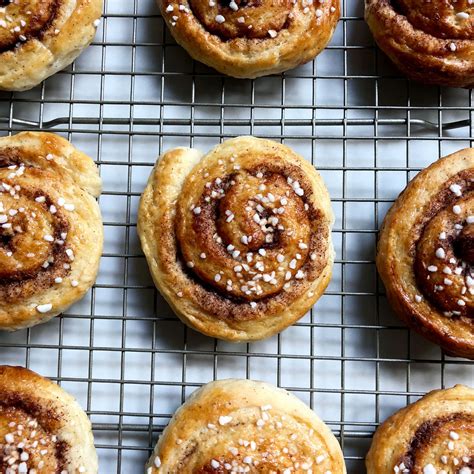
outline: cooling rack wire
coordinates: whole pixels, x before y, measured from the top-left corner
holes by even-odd
[[[191,60],[171,38],[152,0],[105,1],[104,17],[93,45],[69,68],[28,93],[0,93],[0,136],[24,130],[49,130],[63,135],[97,160],[105,186],[100,200],[105,226],[105,244],[99,279],[87,297],[60,318],[30,330],[0,335],[0,363],[24,365],[52,378],[77,397],[92,419],[100,461],[100,473],[140,473],[158,436],[176,408],[197,387],[210,380],[232,376],[259,379],[287,388],[313,407],[337,435],[343,447],[349,473],[365,473],[363,462],[374,428],[390,414],[431,389],[474,381],[471,362],[445,356],[438,348],[408,331],[391,313],[375,270],[374,255],[377,231],[388,207],[411,177],[438,157],[472,144],[473,118],[473,91],[423,87],[404,80],[375,47],[363,17],[363,2],[344,0],[343,15],[330,46],[314,62],[282,75],[250,81],[228,79]],[[194,146],[206,150],[228,137],[249,134],[284,141],[316,165],[329,187],[336,216],[334,238],[337,255],[332,283],[314,310],[298,323],[272,339],[258,343],[234,345],[209,339],[183,327],[154,289],[136,234],[136,214],[139,197],[157,154],[173,146]]]

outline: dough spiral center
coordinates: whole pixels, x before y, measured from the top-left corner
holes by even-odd
[[[415,268],[415,273],[418,285],[427,299],[443,311],[445,316],[461,316],[474,317],[474,182],[469,178],[471,170],[456,176],[446,184],[446,188],[437,195],[430,204],[431,208],[423,218],[427,221],[423,227],[418,241],[416,245]]]
[[[208,181],[203,188],[189,179],[190,192],[183,192],[179,202],[176,229],[184,264],[190,272],[203,283],[217,291],[240,300],[253,302],[269,297],[289,288],[291,280],[302,280],[308,277],[314,278],[318,229],[316,212],[305,202],[305,191],[299,182],[278,172],[262,169],[241,169],[238,164],[235,172]]]
[[[68,219],[62,206],[67,204],[53,200],[48,194],[47,189],[37,189],[35,185],[28,184],[27,180],[29,176],[46,180],[50,177],[48,173],[20,165],[11,165],[0,169],[0,297],[10,302],[29,297],[48,287],[53,286],[69,273],[70,264],[74,256],[66,241],[69,229]]]

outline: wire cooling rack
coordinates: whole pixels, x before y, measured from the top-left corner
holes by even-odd
[[[197,387],[206,382],[231,376],[261,379],[288,389],[312,406],[336,433],[344,450],[349,473],[365,473],[363,462],[374,428],[390,414],[431,389],[474,381],[473,363],[444,356],[438,348],[408,331],[390,312],[374,264],[377,230],[391,202],[415,173],[439,157],[472,144],[473,118],[473,91],[419,86],[402,78],[375,46],[363,18],[363,2],[345,0],[342,18],[330,46],[314,62],[282,75],[250,81],[227,78],[193,61],[171,39],[152,0],[105,1],[104,18],[93,45],[69,68],[28,93],[0,94],[0,136],[27,129],[53,131],[64,136],[97,160],[105,186],[100,202],[105,223],[105,247],[98,281],[86,298],[61,317],[30,330],[0,335],[0,363],[27,366],[57,381],[76,396],[91,418],[100,459],[100,473],[140,473],[158,436],[176,408]],[[294,326],[266,342],[234,345],[206,338],[182,326],[154,289],[136,234],[136,216],[139,197],[158,153],[173,146],[194,146],[206,150],[228,137],[250,134],[284,141],[317,166],[329,187],[336,216],[334,238],[337,255],[332,283],[314,310]]]

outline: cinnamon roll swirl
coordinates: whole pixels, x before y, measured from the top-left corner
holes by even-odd
[[[209,383],[194,393],[190,398],[175,414],[160,439],[146,469],[146,474],[159,474],[178,473],[182,474],[227,473],[282,473],[345,474],[346,470],[341,450],[336,439],[327,426],[301,401],[286,391],[261,382],[231,379]]]
[[[377,266],[386,289],[389,301],[403,321],[452,355],[474,359],[474,149],[465,149],[439,160],[418,174],[399,197],[388,213],[383,224],[378,245]]]
[[[333,217],[328,193],[320,176],[310,164],[287,147],[272,141],[248,137],[241,137],[224,142],[205,156],[193,149],[179,148],[166,152],[158,161],[141,200],[138,221],[138,233],[156,285],[177,314],[186,324],[210,336],[233,341],[257,340],[275,334],[293,323],[308,311],[325,290],[331,275],[333,260],[331,229]]]
[[[0,90],[20,91],[30,89],[45,79],[72,63],[76,58],[92,41],[102,13],[102,0],[0,0]]]
[[[474,390],[466,386],[458,385],[450,389],[432,391],[421,399],[396,413],[384,422],[376,432],[366,462],[367,474],[455,474],[471,474],[474,469]]]
[[[66,140],[53,134],[27,132],[0,139],[0,329],[11,330],[27,327],[46,321],[62,312],[83,296],[95,281],[102,249],[103,233],[99,208],[95,198],[100,194],[101,182],[97,168],[91,158],[78,151]]]
[[[306,0],[158,0],[163,17],[176,41],[195,59],[204,63],[225,74],[240,78],[252,78],[285,71],[311,60],[323,50],[333,35],[340,13],[339,0],[312,1]]]
[[[425,83],[446,86],[473,88],[474,82],[474,3],[470,0],[365,0],[365,13],[366,19],[377,43],[402,72],[412,79]]]
[[[0,366],[0,471],[4,474],[77,474],[81,473],[94,474],[98,472],[98,464],[90,422],[86,415],[74,398],[54,383],[25,368],[20,367]]]

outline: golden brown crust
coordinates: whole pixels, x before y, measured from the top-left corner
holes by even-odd
[[[37,85],[43,80],[71,64],[92,41],[102,12],[102,0],[23,0],[19,2],[7,2],[4,6],[0,6],[0,90],[8,90],[17,91],[29,89]]]
[[[429,1],[421,0],[365,0],[365,17],[378,45],[407,76],[420,82],[439,85],[459,87],[472,87],[474,83],[474,5],[468,0],[433,0]]]
[[[408,325],[453,355],[474,359],[474,298],[473,261],[468,254],[474,243],[469,237],[474,221],[474,149],[465,149],[439,160],[418,174],[399,197],[386,216],[381,230],[377,256],[377,267],[384,283],[389,301],[400,318]]]
[[[172,34],[178,43],[185,48],[192,57],[228,75],[240,78],[252,78],[285,71],[311,60],[323,50],[333,35],[340,13],[339,0],[328,0],[324,2],[316,2],[305,0],[233,0],[229,2],[221,0],[157,0],[164,18]]]
[[[394,414],[381,425],[376,432],[366,460],[367,474],[418,473],[422,474],[446,473],[469,474],[474,466],[474,390],[468,386],[457,385],[450,389],[432,391],[421,399]]]
[[[330,279],[333,261],[331,230],[333,219],[329,196],[320,176],[310,164],[287,147],[272,141],[246,137],[225,141],[204,157],[196,150],[180,148],[164,153],[155,167],[141,201],[138,220],[138,233],[156,285],[180,318],[188,325],[208,335],[231,341],[256,340],[271,336],[292,324],[309,310],[324,291]]]
[[[301,401],[286,391],[261,382],[246,380],[229,379],[210,383],[193,393],[189,400],[176,412],[160,439],[146,469],[146,474],[193,474],[238,472],[263,473],[304,472],[342,474],[346,473],[343,456],[337,440],[326,425]]]
[[[62,312],[82,297],[94,283],[102,250],[103,232],[100,212],[96,199],[100,193],[101,183],[97,168],[91,158],[75,149],[68,141],[54,134],[26,132],[0,139],[0,329],[11,330],[32,326],[46,321]]]
[[[46,474],[67,472],[71,474],[85,473],[94,474],[98,472],[98,464],[90,422],[86,415],[74,398],[54,383],[25,368],[20,367],[0,366],[0,472]]]

